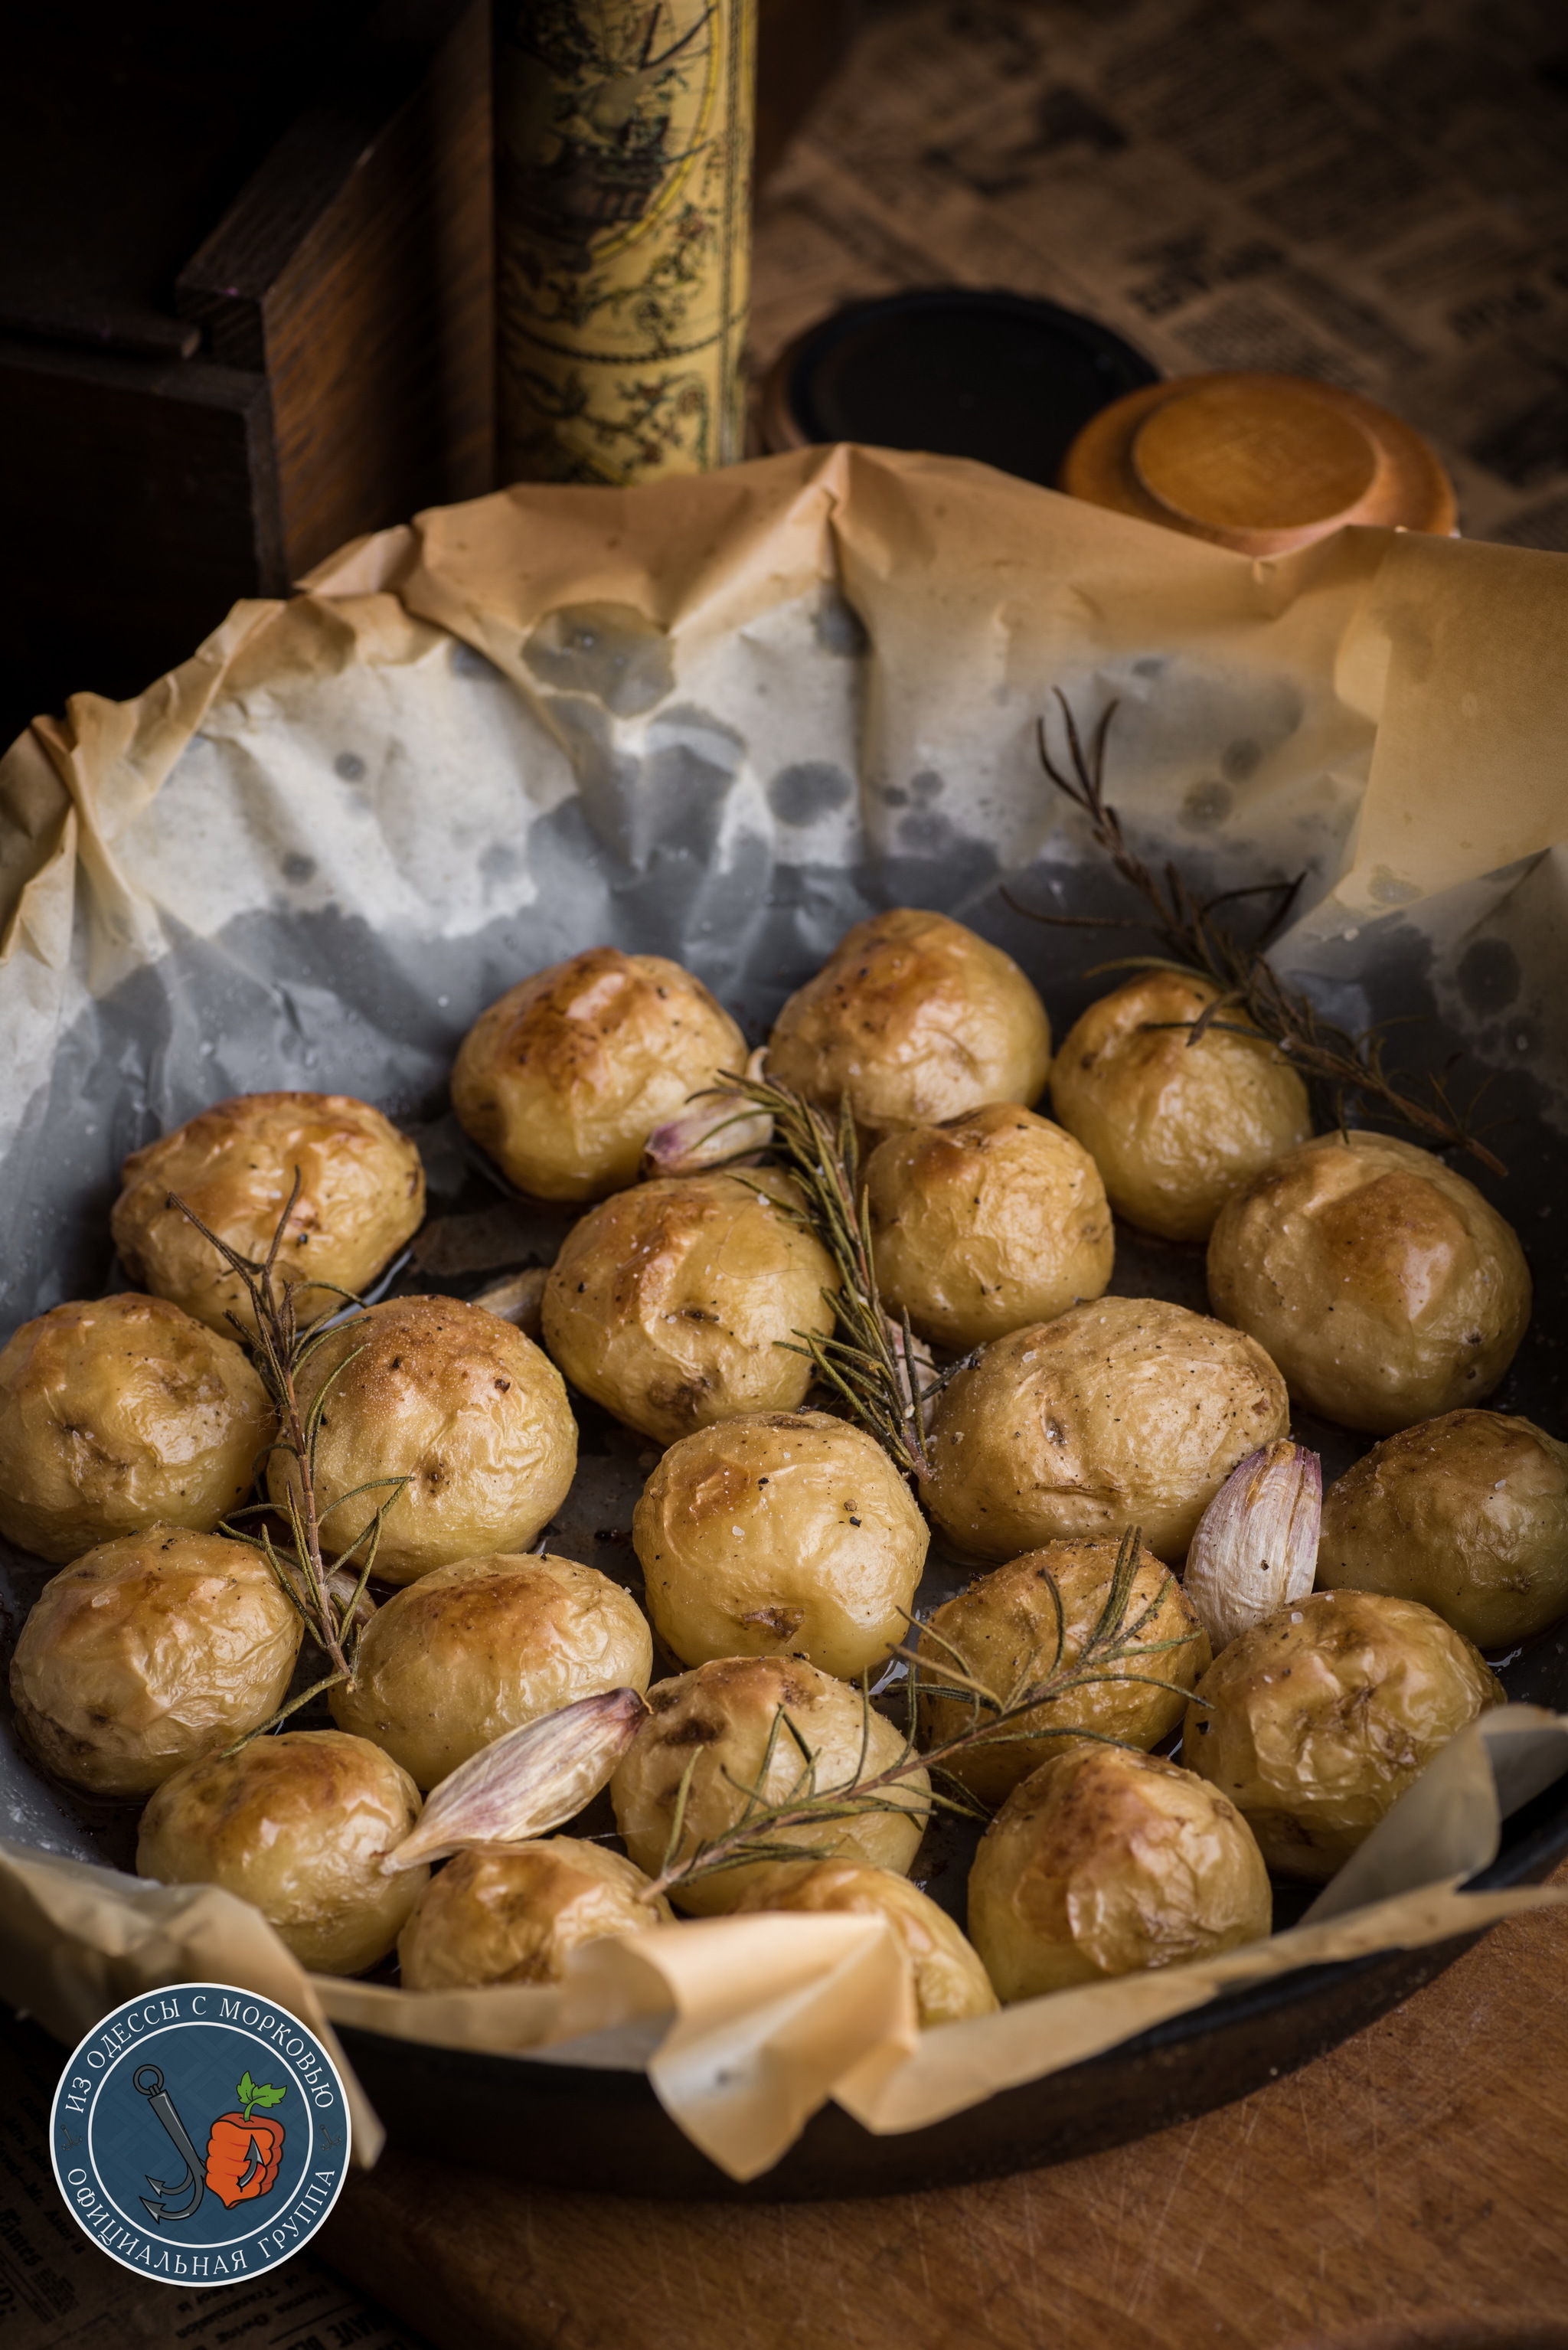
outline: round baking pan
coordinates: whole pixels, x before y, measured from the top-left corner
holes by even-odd
[[[1052,487],[1069,446],[1090,419],[1126,393],[1158,382],[1157,371],[1128,342],[1097,322],[1046,300],[1001,291],[935,286],[850,306],[809,329],[786,348],[769,373],[763,396],[762,429],[770,451],[844,440],[971,458]]]

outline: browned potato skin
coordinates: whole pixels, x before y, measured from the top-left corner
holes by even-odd
[[[1289,1409],[1284,1382],[1260,1346],[1220,1323],[1158,1300],[1106,1296],[997,1340],[951,1380],[935,1405],[921,1496],[937,1524],[961,1550],[981,1560],[1005,1561],[1048,1542],[1116,1534],[1135,1523],[1155,1555],[1174,1565],[1184,1556],[1201,1513],[1231,1471],[1250,1451],[1288,1433]]]
[[[353,1679],[330,1692],[331,1712],[339,1728],[376,1742],[407,1771],[421,1791],[428,1791],[487,1744],[532,1721],[591,1695],[625,1686],[645,1691],[652,1667],[652,1641],[647,1622],[630,1595],[597,1570],[560,1557],[507,1555],[467,1560],[431,1571],[379,1607],[362,1637]]]
[[[998,1804],[1020,1782],[1070,1744],[1073,1731],[1087,1731],[1141,1749],[1150,1749],[1177,1729],[1186,1711],[1187,1697],[1213,1659],[1210,1639],[1171,1574],[1150,1551],[1141,1548],[1125,1620],[1134,1625],[1151,1609],[1137,1638],[1140,1647],[1183,1641],[1130,1668],[1175,1686],[1165,1690],[1143,1679],[1104,1680],[1069,1693],[1008,1725],[1008,1743],[982,1742],[953,1757],[946,1767],[984,1803]],[[929,1675],[934,1681],[957,1653],[968,1673],[1004,1700],[1018,1686],[1045,1678],[1056,1655],[1058,1620],[1053,1584],[1061,1604],[1061,1664],[1069,1668],[1079,1659],[1102,1613],[1116,1565],[1118,1541],[1057,1542],[1022,1556],[978,1580],[934,1612],[918,1644]],[[929,1747],[966,1731],[976,1717],[962,1697],[925,1694],[920,1700],[921,1744]]]
[[[1279,1155],[1305,1142],[1313,1133],[1308,1093],[1299,1075],[1274,1046],[1213,1025],[1193,1045],[1189,1030],[1163,1024],[1196,1021],[1220,993],[1210,983],[1156,971],[1140,974],[1088,1008],[1064,1039],[1051,1066],[1051,1097],[1056,1118],[1094,1156],[1115,1211],[1146,1231],[1179,1242],[1205,1242],[1227,1197]]]
[[[1279,1159],[1231,1198],[1215,1225],[1207,1257],[1210,1303],[1221,1319],[1246,1330],[1271,1352],[1298,1401],[1345,1426],[1381,1436],[1485,1398],[1506,1371],[1529,1321],[1532,1281],[1517,1236],[1471,1184],[1428,1153],[1390,1137],[1359,1131],[1322,1137]]]
[[[545,1285],[542,1326],[550,1353],[575,1386],[628,1424],[666,1446],[704,1426],[746,1412],[792,1409],[803,1400],[812,1376],[810,1361],[784,1345],[796,1330],[831,1331],[834,1315],[822,1292],[837,1287],[827,1252],[786,1212],[794,1190],[783,1177],[761,1172],[746,1180],[719,1173],[654,1180],[607,1201],[582,1219],[568,1235]]]
[[[649,1480],[633,1515],[633,1535],[652,1620],[666,1646],[686,1665],[741,1655],[796,1655],[846,1680],[881,1663],[904,1638],[929,1545],[929,1531],[908,1487],[882,1448],[865,1431],[824,1412],[751,1414],[698,1431],[668,1449]]]
[[[337,1731],[287,1732],[254,1740],[231,1757],[216,1756],[192,1764],[161,1785],[142,1816],[136,1861],[138,1874],[168,1884],[217,1885],[257,1908],[300,1962],[314,1972],[358,1974],[388,1956],[430,1875],[423,1866],[383,1876],[379,1862],[410,1832],[421,1806],[412,1781],[380,1748]]]
[[[947,1122],[888,1137],[876,1148],[866,1167],[876,1269],[885,1305],[896,1316],[907,1311],[916,1334],[932,1344],[962,1353],[1029,1324],[1053,1319],[1076,1303],[1100,1297],[1110,1280],[1114,1258],[1113,1222],[1098,1170],[1087,1152],[1058,1126],[1012,1104],[996,1102]]]
[[[1568,1448],[1526,1419],[1485,1410],[1460,1410],[1415,1426],[1383,1440],[1337,1481],[1325,1497],[1317,1572],[1318,1589],[1353,1588],[1421,1602],[1480,1648],[1503,1649],[1542,1630],[1568,1611]]]
[[[49,1772],[77,1786],[110,1796],[145,1795],[187,1764],[267,1721],[285,1700],[302,1637],[301,1622],[261,1555],[242,1543],[162,1524],[101,1544],[50,1579],[28,1616],[13,1657],[9,1682],[23,1734]]]
[[[835,1911],[887,1918],[910,1959],[920,2029],[929,2029],[996,2011],[998,2001],[980,1957],[948,1915],[906,1877],[887,1869],[842,1861],[797,1864],[785,1861],[763,1868],[735,1906],[739,1912],[774,1911],[817,1914]]]
[[[783,1708],[816,1756],[818,1788],[838,1788],[857,1778],[865,1721],[860,1692],[800,1659],[718,1659],[654,1686],[649,1692],[649,1715],[612,1778],[610,1791],[618,1825],[631,1858],[652,1877],[662,1867],[681,1780],[696,1751],[678,1857],[734,1825],[745,1805],[742,1791],[756,1784],[776,1716]],[[907,1874],[923,1835],[929,1783],[919,1771],[890,1793],[909,1808],[770,1832],[770,1841],[795,1844],[824,1857],[840,1856]],[[670,1893],[674,1907],[699,1916],[731,1910],[766,1864],[758,1862],[693,1880]],[[780,1803],[797,1786],[801,1767],[799,1747],[782,1731],[763,1788],[766,1801]],[[895,1725],[873,1711],[861,1777],[872,1776],[898,1762],[904,1742]]]
[[[595,1200],[636,1182],[640,1155],[652,1128],[679,1111],[691,1095],[712,1087],[722,1073],[743,1068],[747,1051],[742,1031],[699,981],[677,963],[651,955],[628,956],[607,945],[589,950],[521,982],[482,1014],[460,1047],[452,1085],[452,1104],[462,1125],[520,1189],[540,1198],[570,1201]]]
[[[402,1985],[411,1991],[435,1991],[495,1984],[552,1985],[563,1980],[569,1953],[586,1942],[673,1921],[673,1914],[662,1898],[644,1903],[637,1897],[650,1882],[630,1861],[600,1845],[566,1836],[556,1836],[515,1847],[462,1851],[433,1876],[398,1939]]]
[[[1019,1785],[981,1840],[969,1884],[969,1930],[1002,2001],[1010,2002],[1128,1973],[1214,1957],[1269,1934],[1272,1901],[1262,1854],[1238,1811],[1201,1778],[1152,1755],[1085,1743],[1044,1765]]]
[[[1183,1761],[1233,1801],[1253,1831],[1271,1870],[1317,1882],[1332,1877],[1446,1742],[1505,1695],[1473,1646],[1425,1607],[1402,1599],[1340,1589],[1314,1592],[1268,1619],[1224,1648],[1199,1683],[1184,1724]]]
[[[902,908],[872,918],[850,929],[819,973],[787,1000],[768,1043],[767,1076],[836,1114],[846,1093],[857,1125],[872,1137],[951,1118],[994,1101],[1033,1104],[1044,1089],[1050,1061],[1050,1027],[1041,998],[1012,960],[959,923],[929,911]]]
[[[171,1192],[183,1199],[206,1226],[243,1255],[265,1257],[298,1169],[303,1183],[276,1265],[280,1280],[302,1285],[298,1310],[307,1317],[337,1303],[330,1289],[315,1287],[310,1278],[357,1294],[364,1290],[417,1230],[426,1211],[424,1175],[418,1149],[378,1109],[349,1097],[301,1092],[250,1094],[221,1102],[127,1159],[110,1222],[115,1245],[131,1278],[154,1295],[170,1299],[225,1336],[232,1336],[231,1310],[249,1326],[252,1318],[243,1285],[197,1229],[167,1199]]]
[[[445,1296],[418,1296],[386,1301],[330,1335],[309,1358],[298,1381],[302,1406],[307,1411],[327,1379],[334,1380],[319,1426],[315,1481],[327,1550],[347,1549],[401,1477],[407,1480],[385,1517],[374,1569],[379,1579],[400,1585],[457,1560],[526,1549],[565,1500],[576,1468],[576,1430],[560,1376],[544,1352],[514,1326],[478,1307]],[[269,1465],[269,1490],[281,1502],[290,1480],[291,1458],[278,1451]],[[327,1516],[338,1499],[375,1479],[384,1482]]]
[[[246,1497],[275,1423],[261,1381],[237,1345],[162,1299],[125,1293],[98,1301],[64,1304],[21,1326],[0,1354],[0,1530],[7,1539],[53,1563],[64,1564],[101,1542],[163,1523],[207,1533]]]

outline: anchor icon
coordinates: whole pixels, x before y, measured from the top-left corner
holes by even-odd
[[[163,2074],[156,2064],[140,2065],[131,2076],[135,2090],[148,2099],[151,2107],[184,2162],[184,2176],[171,2183],[147,2174],[147,2183],[159,2199],[139,2199],[155,2223],[160,2224],[166,2219],[180,2220],[192,2216],[205,2189],[202,2158],[199,2156],[171,2096],[165,2092]],[[182,2204],[173,2199],[186,2194],[187,2187],[190,2193]]]

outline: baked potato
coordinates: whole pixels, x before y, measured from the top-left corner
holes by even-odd
[[[910,1126],[940,1122],[997,1101],[1033,1105],[1044,1088],[1050,1060],[1050,1025],[1039,995],[1011,958],[959,923],[930,911],[901,908],[874,917],[851,928],[818,974],[788,999],[775,1023],[767,1049],[767,1075],[836,1116],[846,1096],[857,1127],[872,1139]]]
[[[753,1413],[701,1430],[669,1448],[649,1478],[634,1513],[633,1535],[653,1623],[669,1649],[688,1666],[726,1657],[790,1654],[846,1680],[879,1665],[905,1637],[929,1543],[928,1528],[904,1481],[878,1443],[864,1430],[823,1412]]]
[[[277,1261],[277,1277],[298,1291],[296,1309],[305,1320],[339,1304],[338,1291],[360,1294],[417,1232],[425,1213],[425,1178],[418,1149],[375,1107],[347,1096],[273,1091],[223,1100],[128,1158],[110,1222],[115,1246],[134,1284],[182,1307],[225,1336],[233,1335],[232,1313],[249,1327],[252,1315],[243,1284],[169,1196],[179,1195],[210,1230],[243,1256],[265,1258],[298,1171],[302,1182]]]
[[[908,1954],[911,1964],[919,2025],[924,2030],[993,2012],[999,2002],[982,1963],[954,1921],[907,1877],[889,1869],[845,1861],[780,1862],[762,1869],[735,1905],[737,1912],[848,1913],[886,1917]]]
[[[0,1354],[0,1531],[13,1543],[53,1563],[65,1564],[101,1543],[162,1524],[211,1534],[226,1513],[245,1501],[275,1423],[260,1379],[238,1345],[163,1299],[124,1293],[96,1301],[67,1303],[21,1326]]]
[[[634,1183],[650,1131],[725,1073],[742,1069],[747,1049],[741,1030],[698,980],[674,962],[601,945],[522,981],[482,1014],[460,1047],[452,1085],[452,1104],[462,1126],[520,1190],[541,1199],[587,1202]]]
[[[672,1912],[661,1898],[644,1904],[638,1897],[650,1880],[628,1860],[599,1844],[560,1835],[520,1846],[462,1851],[430,1879],[398,1939],[402,1986],[417,1992],[496,1984],[551,1985],[563,1980],[568,1953],[587,1941],[672,1921]]]
[[[873,1150],[865,1170],[876,1271],[885,1306],[896,1317],[907,1313],[916,1334],[933,1345],[963,1353],[1026,1325],[1051,1320],[1076,1303],[1100,1297],[1111,1278],[1114,1256],[1113,1222],[1098,1170],[1089,1154],[1060,1127],[1012,1103],[992,1103],[937,1126],[921,1126],[888,1137]]]
[[[1431,1154],[1389,1136],[1357,1131],[1323,1136],[1281,1158],[1231,1197],[1215,1224],[1207,1256],[1210,1298],[1215,1313],[1266,1347],[1300,1403],[1345,1426],[1381,1436],[1485,1399],[1506,1371],[1527,1326],[1531,1303],[1530,1273],[1515,1232],[1470,1183]]]
[[[921,1496],[938,1526],[962,1553],[981,1560],[1005,1561],[1050,1542],[1116,1535],[1136,1523],[1151,1551],[1168,1563],[1180,1562],[1205,1508],[1241,1459],[1288,1431],[1289,1409],[1284,1382],[1261,1346],[1226,1325],[1162,1301],[1106,1296],[996,1340],[952,1378],[934,1405]]]

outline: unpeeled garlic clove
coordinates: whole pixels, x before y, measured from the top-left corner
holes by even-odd
[[[493,1742],[433,1789],[411,1834],[380,1862],[387,1875],[441,1858],[466,1846],[521,1843],[546,1834],[573,1817],[607,1784],[647,1714],[647,1704],[638,1691],[626,1687],[581,1700]]]
[[[1183,1582],[1183,1590],[1218,1650],[1283,1607],[1311,1592],[1314,1581],[1322,1514],[1322,1472],[1318,1454],[1282,1439],[1247,1456],[1234,1470],[1202,1516],[1189,1550]]]
[[[640,1170],[644,1178],[691,1174],[747,1159],[766,1149],[773,1138],[773,1118],[742,1094],[714,1088],[692,1097],[677,1118],[653,1129],[645,1147]],[[744,1075],[754,1081],[761,1080],[765,1059],[765,1047],[750,1055]]]

